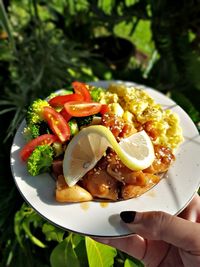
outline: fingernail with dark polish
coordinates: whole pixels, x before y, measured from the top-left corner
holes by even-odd
[[[135,211],[124,211],[120,213],[120,216],[122,220],[126,223],[130,223],[134,222],[135,217],[136,213]]]

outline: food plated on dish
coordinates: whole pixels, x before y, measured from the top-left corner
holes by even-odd
[[[100,81],[96,82],[91,82],[90,85],[106,89],[115,84],[128,88],[135,88],[147,93],[162,110],[170,110],[169,113],[178,114],[179,120],[176,127],[167,132],[167,125],[172,123],[164,117],[164,121],[167,120],[160,136],[160,142],[175,142],[175,148],[171,146],[175,159],[168,170],[155,186],[145,192],[138,197],[134,197],[123,201],[95,201],[93,200],[85,202],[58,202],[55,197],[56,182],[49,171],[40,174],[35,176],[30,175],[27,168],[27,161],[24,161],[19,157],[20,153],[27,142],[24,135],[24,130],[27,126],[25,120],[22,121],[15,135],[11,149],[11,168],[15,184],[26,202],[33,208],[43,217],[52,223],[64,229],[90,236],[111,237],[120,237],[132,234],[131,230],[121,223],[119,213],[124,210],[148,211],[153,210],[158,210],[174,214],[178,214],[188,203],[199,187],[200,181],[200,164],[199,160],[200,150],[200,139],[198,131],[189,116],[172,100],[163,94],[151,88],[131,82],[123,81]],[[183,136],[184,140],[178,145],[178,139]],[[142,101],[136,100],[137,106]],[[158,123],[163,116],[158,116]],[[120,101],[115,97],[115,103]],[[85,127],[84,132],[89,127]],[[182,129],[182,134],[178,131]],[[101,102],[105,103],[104,98]],[[156,126],[160,127],[159,122]],[[124,97],[128,96],[128,92]],[[78,134],[73,137],[75,139]],[[178,130],[176,136],[176,129]]]
[[[150,96],[147,92],[136,87],[123,84],[111,83],[106,90],[102,87],[83,83],[77,81],[72,83],[72,88],[64,89],[52,94],[44,100],[38,98],[27,108],[26,123],[23,129],[23,133],[26,143],[20,150],[20,157],[27,170],[32,177],[48,172],[52,173],[55,179],[55,197],[56,201],[65,203],[82,202],[94,200],[113,201],[125,200],[138,197],[160,182],[164,173],[166,173],[176,160],[175,151],[182,142],[183,137],[178,115],[169,109],[165,109]]]

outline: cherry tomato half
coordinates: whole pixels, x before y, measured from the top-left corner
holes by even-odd
[[[61,111],[60,112],[61,116],[62,115],[66,122],[67,122],[73,117],[69,114],[68,113],[64,107],[63,107]]]
[[[83,96],[83,101],[85,101],[90,102],[92,99],[89,91],[86,84],[81,82],[75,81],[76,82],[72,82],[72,85],[74,90],[76,94],[79,94]]]
[[[73,94],[63,95],[56,96],[48,101],[51,106],[54,107],[58,107],[63,106],[66,102],[73,101],[83,101],[83,96],[80,94],[76,94],[77,93]]]
[[[69,126],[61,114],[53,109],[52,107],[44,107],[43,111],[43,115],[53,133],[58,137],[61,142],[65,142],[66,141],[70,138],[70,130]]]
[[[40,145],[50,145],[55,142],[57,142],[59,141],[57,137],[58,136],[56,136],[52,134],[44,134],[30,141],[24,146],[20,152],[20,158],[25,162],[32,153],[35,148]]]
[[[96,114],[100,112],[102,104],[95,102],[82,102],[72,101],[74,102],[69,102],[64,104],[64,107],[68,114],[74,117],[83,117]]]
[[[109,108],[107,104],[102,104],[102,105],[100,112],[101,116],[102,115],[108,112],[109,112]]]

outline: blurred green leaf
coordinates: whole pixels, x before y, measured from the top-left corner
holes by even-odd
[[[106,245],[104,245],[95,241],[89,237],[86,237],[85,239],[86,243],[86,247],[88,258],[89,263],[89,267],[110,267],[113,265],[115,256],[117,255],[117,253],[116,249]]]
[[[124,265],[124,267],[138,267],[138,265],[129,259],[126,259]]]
[[[78,258],[73,245],[73,234],[71,234],[66,238],[54,248],[51,254],[50,258],[50,262],[52,267],[72,267],[70,266],[77,267],[81,267],[81,265]]]
[[[85,241],[85,237],[77,234],[73,234],[73,243],[75,247],[75,251],[79,260],[80,264],[81,262],[81,267],[83,266],[85,267],[89,267],[88,261],[88,257],[86,249]]]
[[[175,91],[172,91],[171,94],[171,98],[186,111],[191,118],[195,123],[198,123],[200,120],[200,114],[198,110],[197,110],[193,104],[183,93]]]
[[[42,228],[42,232],[43,232],[45,236],[47,241],[57,241],[59,244],[63,239],[63,237],[65,233],[65,231],[59,228],[54,226],[55,225],[50,224],[47,222],[43,224]]]
[[[45,248],[46,246],[44,243],[35,236],[34,235],[31,230],[31,224],[36,228],[40,226],[44,223],[44,221],[33,209],[29,207],[25,204],[23,204],[21,208],[15,215],[15,222],[14,226],[15,232],[17,239],[23,249],[24,247],[24,238],[25,240],[27,235],[31,241],[32,242],[37,246],[42,247],[40,248]]]

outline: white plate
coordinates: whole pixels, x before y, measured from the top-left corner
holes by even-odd
[[[25,200],[31,206],[42,216],[54,224],[64,229],[86,235],[106,237],[117,237],[132,234],[120,220],[119,213],[125,210],[148,211],[152,210],[163,211],[173,214],[177,214],[187,205],[194,195],[198,188],[200,183],[200,137],[196,128],[189,116],[174,102],[164,95],[150,88],[144,86],[136,85],[145,90],[154,98],[156,102],[178,114],[180,118],[180,123],[182,128],[185,141],[181,145],[176,154],[176,161],[167,173],[167,177],[163,179],[153,188],[138,198],[108,204],[95,202],[71,204],[61,204],[55,201],[54,196],[55,182],[49,174],[43,174],[36,177],[31,177],[26,170],[26,165],[19,160],[19,150],[24,144],[24,139],[22,135],[22,131],[25,123],[23,121],[15,136],[11,150],[11,166],[14,179],[18,188]],[[100,81],[92,84],[106,88],[110,82],[104,81]],[[136,84],[129,82],[124,82],[127,86]]]

